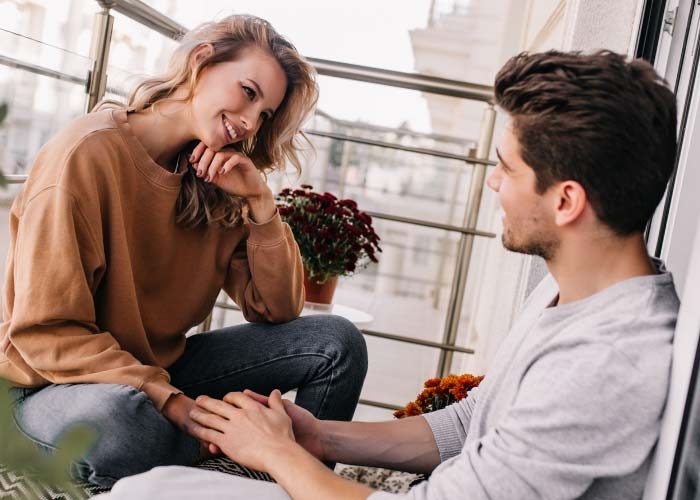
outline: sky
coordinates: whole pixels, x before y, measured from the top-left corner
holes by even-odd
[[[430,6],[430,0],[355,0],[351,2],[332,0],[177,0],[168,15],[187,27],[234,13],[249,13],[265,18],[281,33],[290,39],[304,56],[410,72],[415,71],[409,30],[426,27]],[[349,120],[361,120],[380,125],[397,127],[407,120],[413,129],[429,132],[430,126],[427,105],[419,92],[325,77],[319,77],[321,91],[318,107],[336,117]],[[148,0],[149,4],[165,12],[168,0]]]

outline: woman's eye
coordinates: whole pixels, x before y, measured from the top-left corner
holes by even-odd
[[[255,99],[256,95],[256,93],[252,88],[245,86],[243,86],[243,88],[248,97],[251,101]]]

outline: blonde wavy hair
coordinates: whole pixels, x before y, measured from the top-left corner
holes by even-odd
[[[127,106],[138,112],[153,108],[160,101],[176,99],[171,95],[182,86],[187,86],[188,94],[179,101],[188,102],[192,99],[202,71],[215,64],[235,60],[245,49],[258,48],[273,56],[282,68],[287,78],[287,87],[283,101],[271,119],[265,120],[255,136],[249,140],[235,144],[233,147],[249,157],[263,175],[291,163],[297,171],[301,170],[301,139],[310,144],[300,128],[317,104],[318,92],[314,68],[303,58],[292,44],[263,19],[248,15],[231,15],[219,21],[205,23],[185,34],[172,56],[164,74],[146,79],[139,83],[129,96]],[[192,169],[187,169],[176,207],[176,221],[189,228],[220,223],[225,228],[241,225],[245,199],[227,193],[212,185],[199,180]],[[210,55],[198,61],[193,56],[195,49],[208,43],[214,49]]]

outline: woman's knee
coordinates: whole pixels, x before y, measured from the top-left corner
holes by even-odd
[[[367,370],[367,347],[364,337],[358,328],[350,321],[340,316],[332,315],[316,315],[305,318],[314,323],[313,328],[319,333],[318,338],[320,342],[323,342],[326,349],[330,348],[334,350],[339,360],[349,360],[356,371],[361,372],[363,377]]]

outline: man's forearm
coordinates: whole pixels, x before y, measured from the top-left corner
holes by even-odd
[[[321,421],[321,436],[324,453],[324,459],[328,461],[388,468],[410,472],[423,473],[431,472],[440,462],[440,454],[430,427],[423,417],[417,416],[394,421],[372,423]]]

